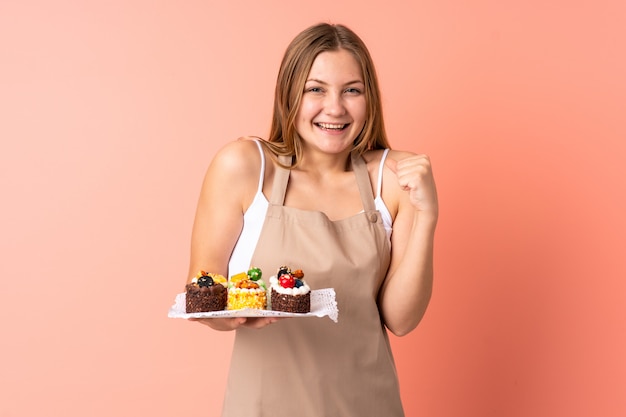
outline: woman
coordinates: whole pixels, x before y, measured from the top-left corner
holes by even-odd
[[[380,94],[373,63],[365,46],[356,34],[342,25],[318,24],[298,34],[286,50],[277,79],[273,120],[269,140],[239,140],[222,147],[210,164],[202,188],[193,229],[189,281],[200,269],[228,275],[256,266],[270,274],[283,264],[302,268],[312,289],[334,287],[339,311],[339,323],[323,318],[286,319],[260,318],[202,319],[198,322],[217,330],[237,330],[223,416],[262,416],[403,416],[394,364],[386,331],[405,336],[418,325],[430,300],[433,276],[433,242],[438,213],[436,190],[428,156],[389,150],[383,123]]]

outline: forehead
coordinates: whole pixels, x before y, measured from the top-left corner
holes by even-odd
[[[361,66],[353,54],[343,49],[333,51],[320,52],[315,59],[309,72],[308,79],[314,79],[327,82],[340,81],[346,82],[347,81],[363,81]]]

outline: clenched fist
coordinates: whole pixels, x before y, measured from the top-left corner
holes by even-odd
[[[423,154],[415,154],[399,160],[387,158],[385,164],[396,174],[398,181],[400,187],[409,193],[409,198],[411,203],[418,211],[427,212],[438,213],[438,204],[437,193],[429,157]]]

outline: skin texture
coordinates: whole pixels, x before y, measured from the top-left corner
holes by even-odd
[[[303,156],[298,166],[292,170],[285,205],[307,210],[323,211],[332,221],[349,217],[363,210],[354,174],[351,170],[349,157],[354,141],[365,123],[366,101],[360,67],[354,56],[345,50],[321,52],[316,58],[307,79],[295,124],[302,142]],[[438,214],[437,194],[429,156],[391,150],[386,161],[383,174],[382,196],[393,218],[391,263],[379,295],[379,308],[385,324],[390,331],[399,336],[405,335],[415,328],[423,317],[432,293],[433,271],[433,243]],[[226,275],[229,258],[243,225],[243,215],[251,203],[256,192],[261,164],[256,145],[250,141],[242,140],[228,144],[218,152],[208,168],[202,188],[193,229],[189,280],[201,269]],[[278,318],[234,318],[230,319],[196,319],[201,323],[217,330],[233,330],[240,326],[259,328],[272,324]],[[382,150],[371,150],[364,154],[372,184],[375,188]],[[266,197],[271,195],[274,165],[267,163],[263,191]]]

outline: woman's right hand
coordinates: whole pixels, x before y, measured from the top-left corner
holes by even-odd
[[[254,329],[260,329],[283,319],[284,318],[272,317],[259,317],[253,318],[237,317],[235,318],[209,318],[211,319],[203,318],[190,318],[189,321],[194,321],[207,326],[215,330],[222,331],[228,331],[235,330],[241,326]]]

